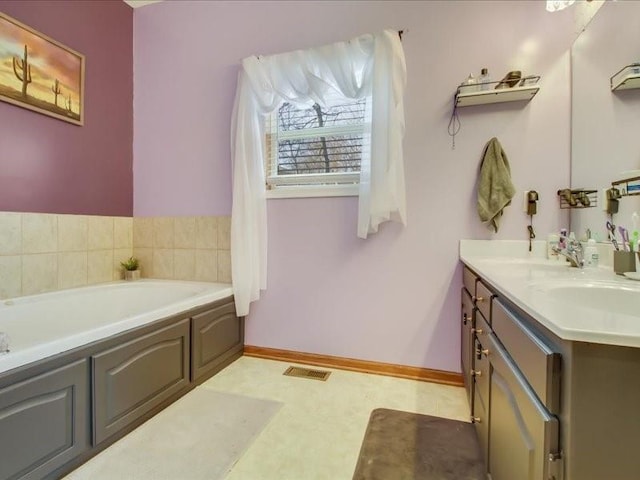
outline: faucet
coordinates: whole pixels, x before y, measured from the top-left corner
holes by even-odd
[[[553,251],[565,257],[570,263],[571,267],[584,268],[584,258],[583,249],[581,243],[574,238],[561,235],[561,240],[559,245],[567,245],[563,248],[554,246]]]

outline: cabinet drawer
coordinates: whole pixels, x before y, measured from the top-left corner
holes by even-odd
[[[89,448],[90,444],[88,369],[87,362],[84,358],[68,365],[4,388],[0,389],[0,479],[42,479]]]
[[[201,380],[212,375],[223,366],[228,358],[242,351],[244,342],[243,321],[236,316],[235,305],[233,299],[232,300],[201,314],[192,317],[192,381]]]
[[[492,328],[499,340],[504,346],[511,356],[529,384],[545,406],[551,413],[558,414],[560,409],[560,379],[561,355],[553,351],[543,342],[519,319],[515,316],[498,300],[494,300]]]
[[[473,368],[474,348],[474,335],[472,331],[474,327],[474,306],[469,292],[463,287],[461,290],[461,369],[469,404],[473,412],[473,378],[471,373]]]
[[[92,357],[94,405],[94,437],[97,444],[135,421],[173,395],[189,386],[189,350],[190,320],[185,319],[172,325],[155,331],[103,352]]]
[[[476,292],[476,286],[477,276],[469,269],[465,266],[463,269],[463,284],[464,286],[470,294],[470,295],[475,296]]]
[[[547,480],[551,478],[561,478],[561,466],[558,461],[551,460],[558,454],[559,430],[558,420],[545,409],[497,340],[492,333],[488,339],[489,357],[492,365],[491,384],[491,401],[489,407],[489,414],[491,422],[491,447],[489,453],[489,468],[492,480]]]
[[[493,313],[491,312],[492,300],[495,296],[483,282],[480,279],[476,284],[476,290],[475,301],[477,308],[487,321],[490,325],[492,321],[491,315]]]

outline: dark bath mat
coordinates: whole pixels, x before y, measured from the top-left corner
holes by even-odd
[[[406,412],[387,409],[376,409],[371,414],[361,449],[353,480],[485,480],[485,469],[477,439],[474,426],[465,422]]]

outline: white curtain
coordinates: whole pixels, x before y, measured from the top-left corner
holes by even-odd
[[[361,36],[349,41],[312,49],[262,57],[249,57],[243,60],[239,77],[232,122],[231,140],[233,164],[233,198],[231,236],[232,276],[237,313],[240,317],[248,314],[249,304],[259,298],[260,290],[266,289],[267,245],[265,170],[265,118],[284,102],[310,106],[314,103],[326,105],[326,99],[338,93],[349,99],[359,99],[370,96],[371,124],[365,130],[368,147],[362,149],[357,235],[362,238],[377,231],[379,224],[391,219],[406,225],[406,216],[402,140],[404,133],[404,116],[403,99],[406,80],[406,70],[403,50],[397,31],[387,30],[378,34]]]

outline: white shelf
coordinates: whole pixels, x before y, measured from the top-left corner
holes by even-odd
[[[640,88],[640,65],[636,64],[634,65],[628,65],[611,77],[610,81],[612,91]]]
[[[541,86],[537,85],[498,89],[494,89],[479,91],[465,93],[461,93],[459,88],[456,94],[456,106],[459,107],[488,104],[496,103],[520,101],[530,101],[536,95]]]

